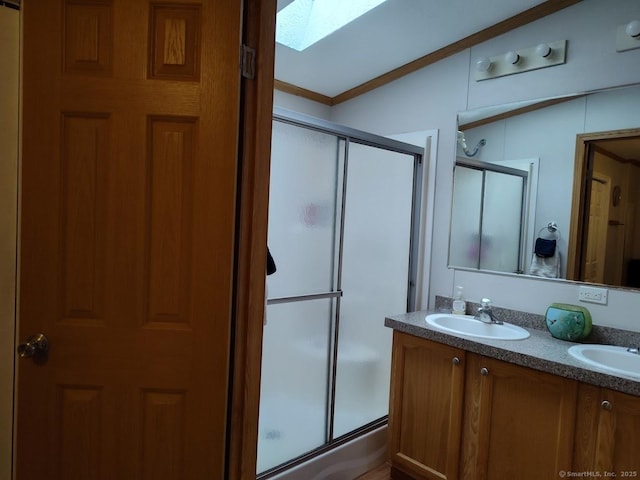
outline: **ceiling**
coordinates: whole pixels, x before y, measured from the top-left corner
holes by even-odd
[[[606,151],[612,153],[618,157],[625,160],[640,163],[640,137],[634,137],[634,138],[611,140],[607,140],[592,142],[595,145]]]
[[[276,43],[275,79],[280,82],[333,100],[351,90],[418,59],[430,56],[443,49],[455,53],[494,36],[580,1],[580,0],[388,0],[369,12],[303,51],[298,51]],[[639,160],[640,138],[626,140],[598,142],[599,146],[627,160]],[[294,0],[277,0],[278,12]],[[501,22],[505,22],[504,27],[494,28]],[[501,112],[488,112],[489,117]],[[461,43],[460,48],[450,48]]]
[[[315,44],[300,52],[280,44],[276,45],[275,77],[278,81],[331,98],[335,97],[399,67],[467,39],[467,43],[456,51],[470,47],[469,37],[513,17],[518,17],[518,22],[505,22],[501,30],[493,30],[493,36],[577,2],[561,0],[388,0],[379,6]],[[278,0],[278,11],[289,4],[293,0]],[[476,42],[486,40],[485,36],[473,40]]]

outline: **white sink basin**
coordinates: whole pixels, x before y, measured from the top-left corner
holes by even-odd
[[[438,314],[431,314],[426,316],[426,322],[433,327],[443,331],[475,337],[482,338],[500,340],[521,340],[529,337],[529,332],[522,328],[508,323],[498,324],[488,324],[476,319],[472,316],[468,315]]]
[[[572,346],[568,350],[569,354],[578,360],[597,368],[603,369],[611,373],[629,376],[640,379],[640,355],[635,353],[628,352],[626,347],[608,345],[586,344]]]

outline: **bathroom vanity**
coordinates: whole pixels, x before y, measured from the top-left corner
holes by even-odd
[[[426,311],[387,317],[385,324],[394,329],[389,425],[390,434],[389,455],[394,480],[419,479],[548,479],[561,478],[575,472],[591,472],[600,477],[635,478],[640,474],[640,380],[607,374],[589,368],[566,353],[572,343],[555,339],[545,330],[529,327],[530,338],[510,341],[475,338],[442,332],[428,325],[425,319]]]

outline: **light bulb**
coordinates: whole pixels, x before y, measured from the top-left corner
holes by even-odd
[[[626,25],[625,32],[631,37],[636,38],[640,38],[640,20],[633,20]]]
[[[510,51],[505,54],[505,58],[506,62],[510,64],[515,65],[520,61],[520,56],[517,52],[513,51]]]
[[[489,71],[492,65],[491,59],[485,56],[477,59],[475,64],[477,72],[485,72]]]
[[[547,44],[546,43],[542,43],[537,46],[535,50],[537,55],[543,58],[547,58],[551,55],[552,51],[551,47]]]

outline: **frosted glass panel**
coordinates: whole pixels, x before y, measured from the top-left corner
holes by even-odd
[[[338,140],[335,136],[275,121],[273,126],[269,216],[268,245],[277,265],[277,274],[272,276],[269,283],[269,294],[271,298],[332,291],[334,283],[333,252],[334,247],[337,180],[337,171],[342,168],[340,164],[341,151]]]
[[[519,265],[523,188],[523,177],[496,172],[488,171],[485,174],[485,183],[480,268],[514,273],[519,270]]]
[[[392,331],[384,326],[384,316],[404,312],[407,308],[407,297],[414,157],[407,155],[351,143],[348,160],[342,272],[342,284],[343,296],[340,303],[340,316],[334,426],[334,438],[388,414],[388,405]]]
[[[449,264],[454,266],[461,267],[477,268],[480,244],[479,239],[483,176],[482,171],[456,165],[454,172],[453,202],[450,241]]]
[[[330,354],[330,329],[335,300],[324,299],[267,306],[267,322],[264,329],[262,360],[261,395],[260,405],[257,473],[262,472],[323,445],[326,441],[328,381],[328,369]]]

